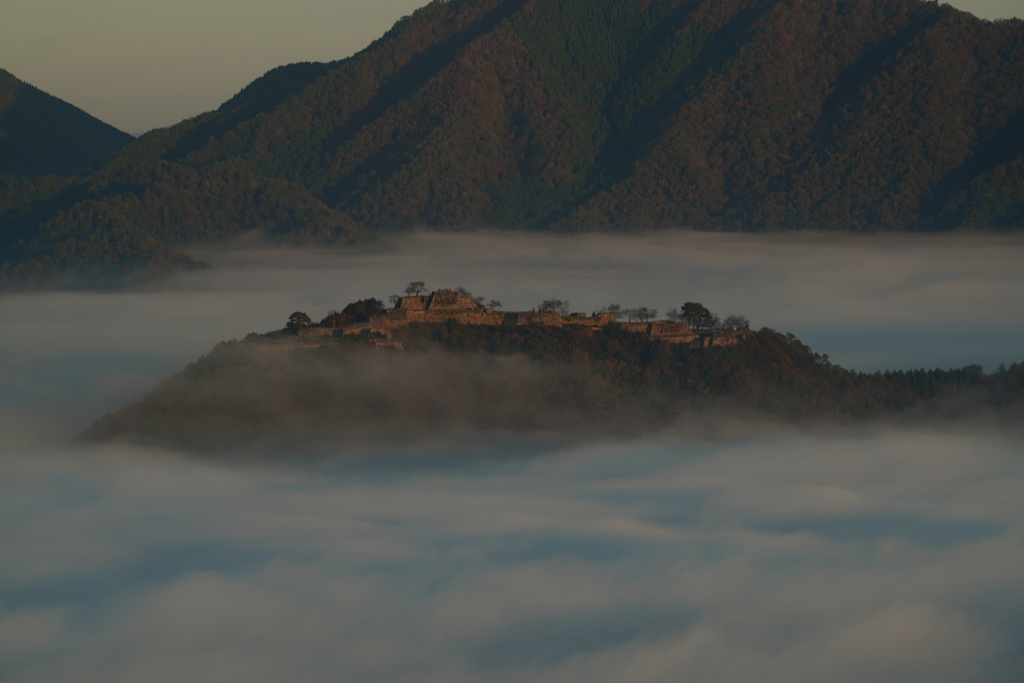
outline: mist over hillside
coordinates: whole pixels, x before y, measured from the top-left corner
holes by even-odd
[[[864,371],[959,365],[983,359],[989,372],[1017,357],[1024,333],[1016,308],[1024,290],[1019,236],[792,235],[780,240],[754,235],[666,233],[648,237],[420,234],[349,251],[238,244],[202,252],[215,267],[113,292],[40,292],[0,296],[0,632],[0,678],[13,683],[207,680],[268,683],[283,681],[428,682],[697,681],[1017,683],[1023,664],[1017,636],[1024,627],[1024,469],[1020,434],[981,419],[845,430],[829,422],[813,432],[784,424],[723,419],[714,434],[686,424],[640,437],[625,435],[598,440],[527,438],[433,438],[302,458],[198,459],[180,451],[107,444],[80,449],[68,443],[99,415],[138,400],[222,339],[283,326],[289,311],[325,312],[354,299],[398,293],[414,277],[435,287],[461,285],[519,311],[558,295],[587,313],[611,302],[664,309],[690,299],[794,332],[837,361]]]
[[[0,279],[7,287],[44,284],[72,271],[98,280],[152,267],[158,270],[194,263],[180,253],[193,240],[218,240],[258,227],[280,240],[348,243],[414,226],[466,230],[484,226],[566,231],[631,231],[672,226],[730,231],[1020,229],[1024,223],[1024,21],[987,22],[947,6],[916,0],[655,0],[453,0],[427,4],[350,60],[282,66],[257,79],[218,109],[143,137],[84,179],[50,179],[33,184],[0,181],[0,221],[5,229]]]
[[[731,338],[725,331],[709,331],[692,344],[653,338],[612,321],[599,327],[501,326],[449,322],[413,323],[387,331],[387,342],[356,332],[339,336],[295,337],[290,331],[221,344],[136,402],[98,420],[80,437],[85,444],[119,441],[246,459],[327,452],[334,454],[414,444],[431,439],[473,441],[503,435],[518,438],[582,442],[650,434],[675,426],[691,436],[715,437],[733,423],[813,426],[827,423],[851,431],[885,423],[926,425],[954,419],[975,420],[1009,429],[1024,419],[1024,363],[1018,362],[987,376],[979,364],[956,369],[865,374],[849,372],[790,336],[766,328]]]
[[[239,325],[227,335],[246,341],[193,347],[168,373],[190,366],[145,396],[107,406],[118,409],[89,430],[91,440],[126,439],[202,452],[352,451],[368,443],[402,444],[419,440],[505,433],[588,440],[648,433],[684,422],[690,432],[714,434],[722,420],[811,425],[828,421],[852,430],[883,422],[926,424],[953,417],[1012,422],[1019,406],[1019,319],[1005,315],[1021,286],[1014,238],[950,237],[941,245],[923,236],[885,238],[800,235],[787,244],[762,238],[684,233],[656,238],[421,235],[397,241],[395,247],[356,254],[296,250],[290,258],[256,244],[235,252],[206,252],[225,269],[182,280],[215,292],[225,287],[278,306],[276,325]],[[668,313],[697,298],[721,312],[751,312],[756,327],[768,322],[812,336],[812,350],[793,337],[765,329],[726,347],[695,348],[605,324],[589,315],[616,301]],[[429,326],[385,309],[376,323],[329,311],[349,310],[339,292],[351,291],[366,304],[401,289],[387,279],[395,271],[424,273],[432,282],[465,283],[487,300],[498,295],[506,303],[474,324],[448,326],[441,311]],[[555,328],[519,320],[519,313],[555,296],[570,296],[569,310],[584,313],[584,321]],[[287,312],[298,308],[325,320],[303,337],[287,329],[262,336],[255,331],[283,327]],[[963,257],[959,271],[939,257],[953,249]],[[157,291],[151,317],[169,305]],[[887,272],[863,287],[864,272]],[[219,319],[211,327],[230,329]]]

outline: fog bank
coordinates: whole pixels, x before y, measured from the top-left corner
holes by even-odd
[[[0,463],[0,495],[8,522],[0,526],[0,667],[5,681],[345,681],[724,681],[1017,681],[1024,665],[1018,637],[1024,625],[1024,503],[1019,442],[978,435],[897,431],[862,437],[819,438],[781,434],[712,445],[676,437],[559,450],[542,459],[482,460],[467,452],[465,465],[397,471],[331,468],[225,469],[160,453],[108,449],[90,454],[5,454]]]
[[[765,235],[665,232],[645,236],[411,233],[361,249],[281,249],[250,237],[223,248],[190,251],[216,266],[208,271],[184,273],[123,292],[10,294],[0,297],[5,333],[0,340],[0,405],[52,412],[57,407],[83,427],[103,412],[122,406],[221,341],[282,327],[291,311],[302,310],[317,318],[356,299],[400,293],[410,280],[424,280],[430,288],[464,286],[480,296],[502,300],[506,310],[530,309],[551,296],[570,301],[574,311],[591,312],[609,303],[657,308],[662,313],[687,301],[700,301],[717,313],[747,315],[755,327],[766,326],[793,333],[838,364],[860,370],[956,367],[978,362],[988,370],[1023,359],[1024,319],[1017,312],[1024,297],[1024,238],[1013,236],[797,234]]]
[[[106,412],[127,405],[221,341],[282,326],[292,310],[319,317],[356,299],[397,293],[412,279],[435,287],[465,287],[514,311],[558,296],[586,313],[608,303],[664,309],[691,300],[797,335],[835,362],[863,370],[1019,362],[1024,325],[1018,310],[1024,298],[1021,238],[945,236],[733,235],[666,233],[647,237],[419,234],[358,251],[269,249],[253,240],[196,254],[216,266],[121,292],[0,295],[0,663],[0,679],[14,682],[261,681],[781,681],[1017,682],[1024,665],[1019,635],[1024,629],[1024,463],[1019,435],[1003,435],[983,424],[817,435],[738,422],[718,428],[709,442],[688,426],[653,437],[574,446],[553,442],[420,443],[403,451],[403,467],[351,467],[333,459],[231,468],[167,452],[115,446],[74,451],[69,438]],[[367,449],[365,458],[387,463],[388,449]]]

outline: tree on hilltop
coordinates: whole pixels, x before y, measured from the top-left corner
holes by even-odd
[[[328,313],[319,323],[318,326],[323,327],[330,327],[332,328],[341,327],[350,322],[344,314],[336,309],[332,309]]]
[[[385,305],[381,300],[374,298],[369,298],[354,302],[349,304],[343,309],[342,313],[354,322],[368,322],[372,317],[380,314],[385,311]]]
[[[472,294],[469,290],[462,286],[458,286],[455,290],[458,295],[462,297],[471,299],[480,304],[483,305],[485,300],[483,296],[476,296]]]
[[[424,281],[411,281],[404,291],[407,296],[419,296],[426,293],[427,289]]]
[[[742,315],[730,314],[724,320],[721,327],[726,330],[750,330],[750,322],[748,318]]]
[[[557,313],[561,315],[569,315],[570,311],[569,301],[553,298],[545,300],[541,303],[537,310],[541,313]]]
[[[717,317],[706,307],[700,303],[691,301],[684,304],[681,308],[681,319],[692,329],[713,329],[717,322]]]
[[[632,322],[649,322],[657,317],[657,309],[644,307],[629,309],[625,312],[628,318]]]
[[[310,326],[313,321],[307,313],[299,311],[296,311],[289,316],[285,329],[297,331]]]
[[[612,304],[609,304],[601,308],[598,312],[601,314],[612,314],[616,320],[619,320],[626,315],[627,312],[617,302]]]

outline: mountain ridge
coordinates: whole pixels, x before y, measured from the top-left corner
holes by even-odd
[[[121,131],[74,106],[22,81],[6,70],[0,69],[0,174],[18,177],[35,177],[43,175],[71,175],[89,170],[135,139],[129,134]]]
[[[277,239],[320,242],[353,241],[413,227],[466,230],[483,225],[510,229],[631,231],[677,227],[718,230],[879,230],[1024,229],[1024,21],[987,22],[952,8],[918,0],[588,0],[449,0],[420,8],[358,54],[338,62],[294,64],[271,70],[211,112],[145,135],[84,178],[52,180],[16,189],[0,179],[0,226],[14,238],[0,245],[0,283],[9,287],[43,283],[55,273],[128,261],[163,263],[190,241],[219,239],[261,228]],[[103,253],[102,237],[80,218],[83,201],[135,236],[122,253]]]

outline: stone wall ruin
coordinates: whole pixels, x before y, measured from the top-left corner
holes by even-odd
[[[603,313],[589,315],[578,313],[564,316],[554,312],[498,312],[477,301],[454,290],[442,289],[427,295],[399,297],[392,308],[372,317],[368,323],[359,323],[342,328],[308,327],[298,330],[298,337],[337,336],[352,334],[370,334],[381,339],[390,339],[392,329],[414,323],[445,323],[451,321],[464,325],[515,326],[533,325],[550,327],[577,326],[596,330],[607,325],[616,324],[627,330],[645,335],[650,338],[671,343],[688,344],[703,347],[730,345],[749,335],[750,331],[693,331],[686,323],[673,321],[633,322],[618,322],[613,314]]]

